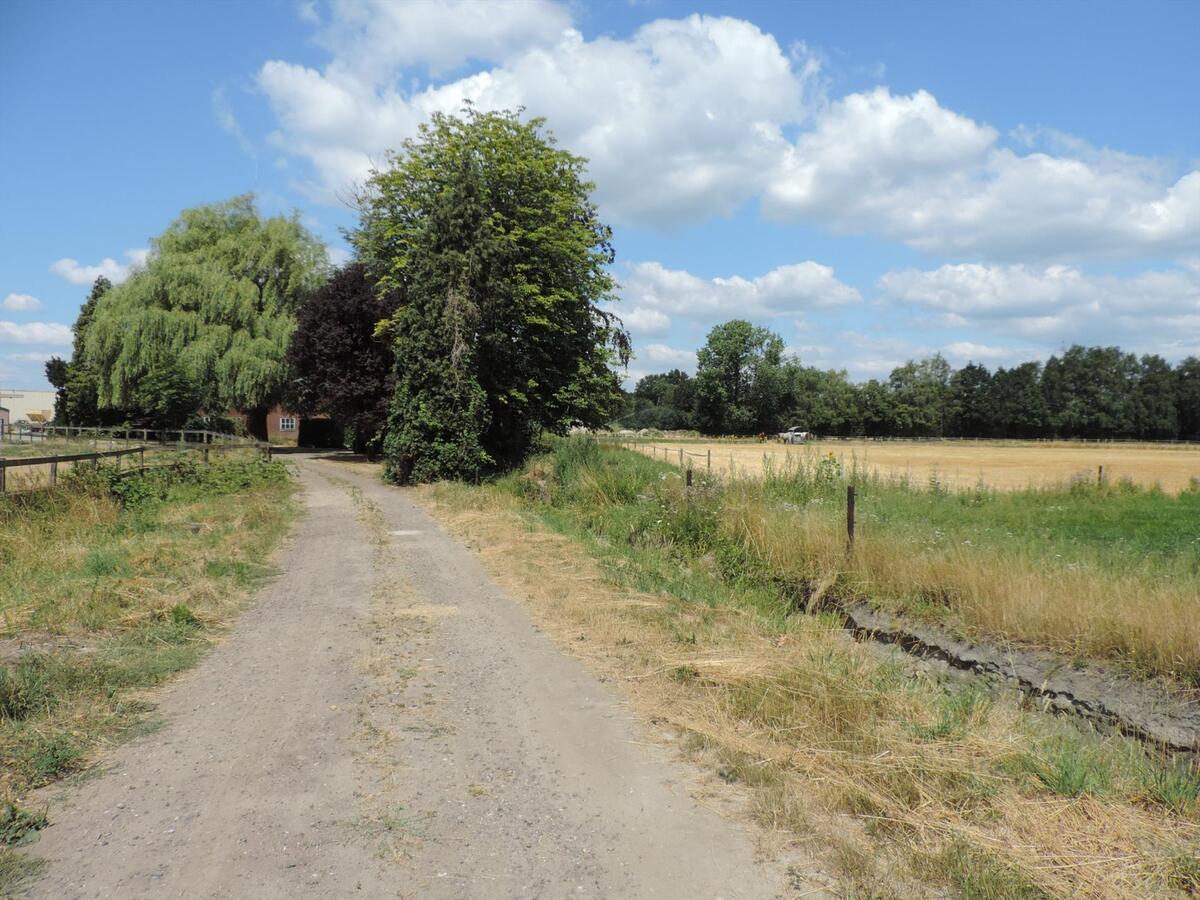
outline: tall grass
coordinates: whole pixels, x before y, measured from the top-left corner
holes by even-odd
[[[618,529],[622,540],[666,543],[718,558],[729,578],[773,584],[788,600],[810,606],[832,599],[853,597],[944,623],[964,633],[1029,643],[1076,657],[1109,660],[1141,672],[1200,686],[1200,490],[1174,496],[1129,485],[1079,484],[1018,492],[930,489],[844,467],[832,457],[798,454],[780,466],[767,466],[762,478],[719,480],[697,473],[697,488],[687,493],[677,470],[644,457],[577,439],[559,444],[552,458],[550,503],[577,505],[603,529]],[[853,553],[848,553],[845,532],[845,486],[855,483],[858,497],[857,537]]]

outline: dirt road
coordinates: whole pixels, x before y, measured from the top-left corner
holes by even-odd
[[[524,610],[491,582],[473,556],[395,489],[339,463],[298,459],[307,512],[278,561],[282,574],[263,590],[228,638],[158,698],[162,728],[118,748],[102,775],[68,788],[51,809],[53,825],[29,851],[49,861],[31,895],[46,898],[152,897],[709,898],[778,897],[785,883],[779,869],[755,862],[750,835],[688,794],[693,774],[647,737],[609,689],[535,630]]]

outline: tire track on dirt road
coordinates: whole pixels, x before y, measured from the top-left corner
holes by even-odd
[[[688,796],[692,771],[649,742],[615,695],[535,629],[526,611],[492,582],[474,557],[399,491],[352,467],[297,457],[305,504],[304,517],[278,560],[282,574],[261,592],[225,641],[162,693],[158,710],[166,725],[116,750],[104,774],[64,791],[65,802],[52,808],[54,824],[30,850],[49,864],[31,892],[36,897],[333,897],[526,898],[770,898],[786,889],[782,867],[756,862],[750,833]]]

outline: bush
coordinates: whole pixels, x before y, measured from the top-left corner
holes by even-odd
[[[286,467],[283,463],[261,459],[224,461],[205,466],[196,458],[188,455],[166,466],[149,469],[145,472],[119,471],[115,464],[70,471],[63,478],[61,483],[74,489],[111,496],[125,509],[137,509],[175,497],[182,499],[208,494],[222,495],[239,491],[258,485],[284,481],[288,476]]]

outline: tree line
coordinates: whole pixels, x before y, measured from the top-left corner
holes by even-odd
[[[714,327],[699,352],[694,377],[680,370],[644,376],[624,398],[622,413],[613,424],[622,428],[695,429],[710,434],[771,434],[795,425],[824,436],[972,437],[976,438],[1200,439],[1200,358],[1190,357],[1173,366],[1159,355],[1137,356],[1115,347],[1073,346],[1045,360],[992,370],[974,362],[956,370],[939,354],[899,366],[887,377],[854,384],[844,371],[810,367],[785,354],[783,339],[766,329],[738,319]]]
[[[359,224],[347,233],[355,258],[340,269],[330,267],[325,247],[303,227],[297,215],[262,218],[250,196],[186,210],[155,240],[147,264],[118,286],[99,278],[74,324],[73,353],[47,363],[47,377],[57,390],[56,419],[69,424],[234,425],[234,413],[261,432],[268,409],[280,403],[305,416],[331,416],[345,427],[350,445],[385,458],[390,476],[402,482],[446,478],[475,479],[523,460],[541,433],[564,433],[573,426],[599,427],[617,412],[621,396],[618,370],[629,358],[629,335],[604,305],[614,299],[612,231],[599,220],[581,159],[557,147],[540,119],[523,120],[514,112],[479,112],[469,107],[459,116],[437,114],[370,176],[358,195]]]
[[[972,364],[955,372],[940,355],[900,366],[884,381],[850,382],[845,372],[819,370],[787,355],[779,335],[738,319],[715,327],[699,352],[696,376],[677,371],[644,377],[630,395],[621,391],[619,373],[631,355],[628,332],[609,309],[614,296],[612,231],[598,217],[581,159],[557,147],[541,121],[510,112],[479,112],[468,106],[460,116],[437,114],[372,173],[356,197],[359,221],[346,235],[355,253],[347,265],[331,267],[325,246],[304,227],[298,215],[262,217],[250,195],[185,210],[155,239],[147,262],[119,285],[98,278],[75,321],[72,354],[47,362],[47,378],[57,390],[56,419],[64,424],[247,429],[264,437],[267,411],[279,404],[305,417],[329,417],[344,428],[347,445],[384,458],[390,477],[405,482],[447,478],[475,479],[520,463],[543,433],[561,434],[576,426],[694,428],[710,433],[756,434],[795,425],[830,435],[1200,438],[1200,362],[1193,357],[1174,367],[1158,356],[1135,357],[1116,348],[1074,347],[1045,361],[994,371]]]

